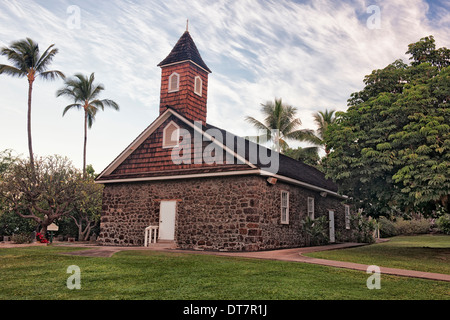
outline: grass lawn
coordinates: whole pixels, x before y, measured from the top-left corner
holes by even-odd
[[[70,247],[46,246],[47,247],[0,248],[0,300],[23,299],[106,300],[117,299],[134,300],[152,299],[187,300],[283,300],[356,299],[360,300],[383,299],[407,300],[450,299],[450,283],[382,275],[380,290],[370,290],[365,286],[369,275],[362,272],[301,263],[178,253],[167,253],[151,251],[125,251],[117,253],[112,258],[69,256],[59,253],[81,249]],[[66,285],[67,278],[72,274],[65,273],[70,265],[77,265],[81,271],[81,290],[69,290]]]
[[[391,238],[388,242],[342,250],[325,251],[306,254],[304,255],[312,257],[374,265],[382,267],[388,267],[438,273],[450,274],[450,235],[419,235],[417,236],[400,236]]]

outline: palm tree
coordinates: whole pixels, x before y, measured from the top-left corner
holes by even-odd
[[[34,168],[34,164],[31,129],[31,108],[33,84],[36,78],[40,77],[47,80],[53,80],[59,77],[64,79],[65,77],[61,71],[55,70],[48,71],[47,69],[58,51],[52,43],[41,56],[38,44],[28,37],[26,39],[13,42],[10,47],[2,47],[0,54],[6,56],[12,63],[12,65],[8,65],[0,64],[0,74],[4,74],[20,78],[26,76],[28,80],[28,103],[27,122],[28,144],[30,159],[30,164],[32,168]]]
[[[275,99],[275,102],[269,101],[265,104],[262,104],[262,112],[265,117],[264,123],[250,116],[246,116],[246,120],[257,128],[257,129],[265,132],[264,137],[260,136],[259,138],[264,138],[275,143],[275,150],[278,152],[287,150],[288,146],[287,140],[309,141],[310,137],[314,135],[313,130],[303,129],[297,129],[301,124],[301,120],[296,117],[297,108],[282,103],[282,99]]]
[[[326,155],[328,155],[330,151],[327,147],[324,141],[324,135],[327,129],[328,125],[332,124],[336,121],[335,110],[329,110],[325,109],[325,111],[321,111],[317,112],[313,115],[314,119],[315,122],[318,127],[317,131],[316,129],[317,134],[309,141],[324,148]]]
[[[95,77],[93,72],[89,77],[81,74],[77,74],[72,78],[65,80],[65,87],[56,92],[57,97],[66,96],[72,99],[74,103],[66,106],[63,112],[63,116],[71,109],[75,108],[84,110],[84,138],[83,161],[83,176],[86,177],[86,157],[87,135],[87,129],[92,127],[96,114],[99,109],[103,111],[105,106],[110,107],[116,110],[119,110],[119,105],[111,99],[98,99],[98,97],[105,88],[102,84],[94,84]]]

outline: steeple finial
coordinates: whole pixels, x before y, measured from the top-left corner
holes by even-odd
[[[186,32],[188,32],[188,29],[189,21],[187,18],[186,25]]]

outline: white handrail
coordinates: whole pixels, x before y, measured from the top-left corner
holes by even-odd
[[[146,247],[151,243],[156,243],[157,241],[157,235],[159,227],[160,226],[149,226],[145,228],[145,235],[144,246]]]

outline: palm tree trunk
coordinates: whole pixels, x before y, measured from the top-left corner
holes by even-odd
[[[28,144],[28,145],[30,160],[30,164],[33,171],[34,171],[34,161],[32,144],[31,123],[31,112],[32,92],[33,82],[34,80],[29,79],[28,81],[29,83],[28,98],[28,102],[27,123]]]
[[[83,178],[87,177],[86,176],[86,157],[87,139],[87,127],[88,113],[86,108],[85,110],[85,114],[84,131],[84,142],[83,159]]]

